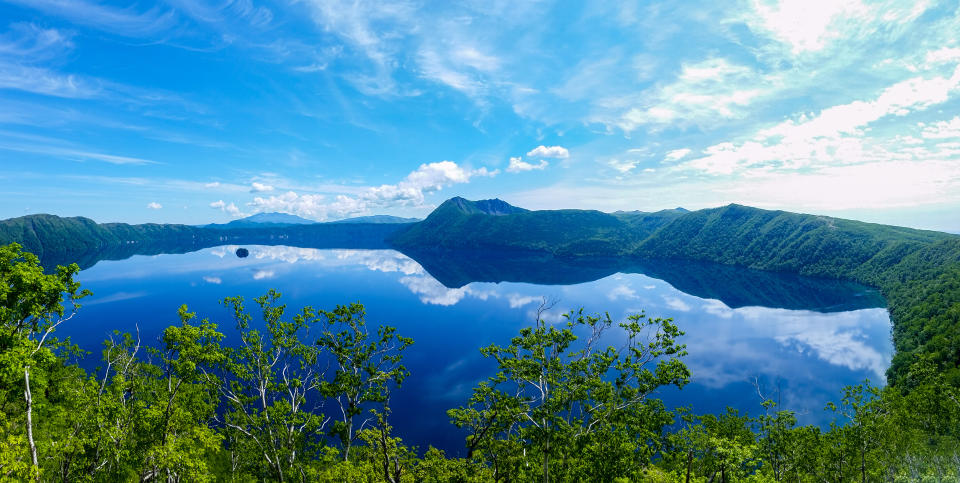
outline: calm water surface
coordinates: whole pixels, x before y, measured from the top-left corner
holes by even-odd
[[[863,287],[721,267],[660,262],[629,266],[548,266],[526,259],[493,267],[482,260],[443,258],[417,261],[393,250],[323,250],[277,246],[247,246],[250,256],[237,258],[234,245],[175,255],[136,256],[120,261],[102,261],[80,273],[82,286],[93,291],[78,316],[59,332],[93,353],[84,364],[96,367],[101,342],[115,329],[132,332],[136,323],[146,341],[155,339],[165,326],[178,323],[176,310],[181,304],[219,323],[222,332],[233,333],[230,313],[217,302],[227,296],[242,295],[250,301],[270,288],[278,289],[291,310],[306,305],[327,309],[357,300],[366,305],[368,325],[389,324],[416,341],[403,360],[412,374],[393,398],[393,424],[408,444],[425,447],[429,444],[458,453],[463,446],[462,437],[448,421],[444,411],[464,403],[477,383],[492,373],[493,365],[479,354],[478,347],[495,343],[504,345],[534,318],[543,297],[560,301],[547,315],[547,320],[560,320],[560,314],[582,306],[589,312],[608,312],[616,319],[644,310],[649,316],[672,317],[686,334],[682,339],[690,354],[683,359],[693,374],[692,383],[681,390],[667,388],[658,394],[670,407],[691,406],[696,413],[720,412],[728,405],[757,415],[762,411],[755,383],[769,396],[779,395],[782,407],[796,411],[801,423],[828,424],[832,415],[822,410],[827,401],[838,400],[843,386],[868,379],[881,385],[892,353],[889,316],[876,292]],[[519,280],[496,283],[469,280]]]

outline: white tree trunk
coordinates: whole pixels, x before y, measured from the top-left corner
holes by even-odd
[[[27,434],[31,455],[33,467],[38,469],[38,459],[37,450],[33,435],[32,414],[32,396],[30,386],[30,377],[29,366],[25,366],[24,374],[25,376],[25,396],[26,408]]]

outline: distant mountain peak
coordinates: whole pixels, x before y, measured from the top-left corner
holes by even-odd
[[[270,212],[268,213],[259,213],[234,221],[253,223],[293,224],[312,224],[317,222],[293,214],[278,212]]]
[[[527,212],[528,210],[514,206],[498,198],[473,201],[457,196],[446,201],[437,208],[437,211],[447,208],[453,208],[465,214],[484,214],[498,216]]]

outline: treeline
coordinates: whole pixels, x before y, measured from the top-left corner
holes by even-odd
[[[848,388],[826,409],[837,417],[828,429],[796,425],[796,415],[764,397],[765,414],[753,417],[730,410],[720,415],[694,415],[683,409],[668,408],[654,396],[660,387],[685,385],[689,380],[681,329],[670,320],[635,315],[618,324],[607,315],[572,312],[563,324],[547,324],[540,317],[511,340],[479,349],[497,367],[466,401],[448,412],[452,429],[465,437],[463,451],[453,456],[433,448],[410,448],[391,426],[391,399],[408,375],[402,356],[416,345],[389,326],[368,327],[361,304],[289,311],[275,291],[256,299],[253,311],[238,297],[223,300],[230,322],[221,325],[179,307],[179,322],[167,328],[157,341],[141,341],[136,332],[115,335],[103,344],[101,368],[87,373],[76,364],[82,349],[56,337],[56,329],[71,319],[87,294],[74,280],[76,264],[45,275],[36,257],[13,245],[0,248],[0,477],[11,480],[74,481],[663,481],[943,481],[960,479],[960,391],[948,383],[930,356],[911,363],[900,386],[881,389],[865,384]],[[606,345],[610,331],[617,333],[617,347]]]
[[[426,251],[435,256],[438,249],[485,251],[491,249],[564,258],[604,257],[703,261],[764,270],[853,281],[879,288],[889,303],[896,354],[886,376],[890,385],[899,385],[911,366],[925,357],[946,375],[951,384],[960,387],[960,236],[942,233],[735,205],[689,212],[677,209],[652,213],[636,212],[605,213],[588,210],[525,210],[498,200],[469,201],[458,197],[446,201],[420,223],[379,224],[367,223],[345,224],[328,223],[268,228],[213,229],[180,225],[154,225],[96,224],[90,219],[35,215],[0,221],[0,243],[18,242],[41,257],[46,268],[77,261],[84,268],[101,259],[121,259],[135,254],[180,253],[228,243],[280,244],[316,248],[397,248],[420,260],[417,254]]]
[[[322,223],[299,225],[266,225],[258,228],[255,223],[231,227],[227,226],[207,227],[173,224],[152,224],[98,223],[85,217],[60,217],[53,215],[40,214],[0,220],[0,244],[17,243],[38,256],[46,268],[51,271],[58,265],[77,263],[83,270],[104,259],[111,260],[124,259],[136,255],[151,255],[163,253],[184,253],[210,247],[233,243],[276,245],[291,245],[310,248],[353,248],[366,249],[387,248],[386,238],[409,223]]]
[[[950,383],[960,388],[960,236],[821,216],[758,209],[734,204],[718,208],[694,211],[666,210],[653,213],[634,212],[613,214],[584,210],[511,211],[501,206],[496,214],[485,213],[477,203],[455,197],[441,205],[428,218],[397,233],[390,241],[405,250],[421,247],[441,247],[451,249],[499,249],[544,252],[567,258],[603,256],[703,261],[757,269],[853,281],[879,288],[888,301],[894,328],[895,358],[887,374],[889,383],[898,386],[913,364],[925,358],[945,374]]]

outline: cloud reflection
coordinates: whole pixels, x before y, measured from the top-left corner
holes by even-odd
[[[885,309],[869,309],[827,314],[817,312],[755,307],[732,309],[715,300],[704,300],[700,307],[701,311],[716,318],[698,324],[686,333],[685,340],[691,355],[687,362],[699,383],[712,387],[721,387],[731,383],[747,381],[758,375],[776,376],[801,372],[806,369],[796,366],[797,356],[810,356],[834,366],[871,374],[871,378],[884,382],[891,355],[880,350],[887,345],[877,339],[876,333],[884,333],[889,324]]]
[[[637,303],[650,315],[676,317],[678,325],[688,334],[682,338],[691,354],[685,359],[695,376],[695,382],[713,388],[749,381],[758,376],[808,378],[809,364],[797,363],[809,357],[851,371],[868,373],[873,380],[883,380],[890,357],[887,341],[879,340],[876,334],[888,331],[889,320],[883,308],[826,314],[818,312],[754,307],[730,308],[719,300],[701,299],[682,293],[667,285],[657,285],[649,276],[619,274],[589,283],[554,287],[515,283],[473,282],[459,288],[448,288],[432,277],[413,259],[393,250],[326,250],[273,246],[250,246],[251,258],[262,261],[274,260],[289,263],[307,262],[325,267],[344,266],[362,266],[371,271],[400,274],[396,281],[426,305],[452,306],[470,298],[485,301],[498,300],[511,309],[521,309],[531,317],[536,316],[530,307],[545,297],[557,297],[570,306],[588,305],[604,299],[614,307],[587,307],[588,310],[608,310],[625,314],[637,312]],[[279,266],[259,266],[253,277],[258,280],[277,277]],[[238,246],[212,248],[211,253],[222,258],[233,254]],[[545,315],[558,321],[560,312]],[[655,295],[641,297],[639,291]]]

